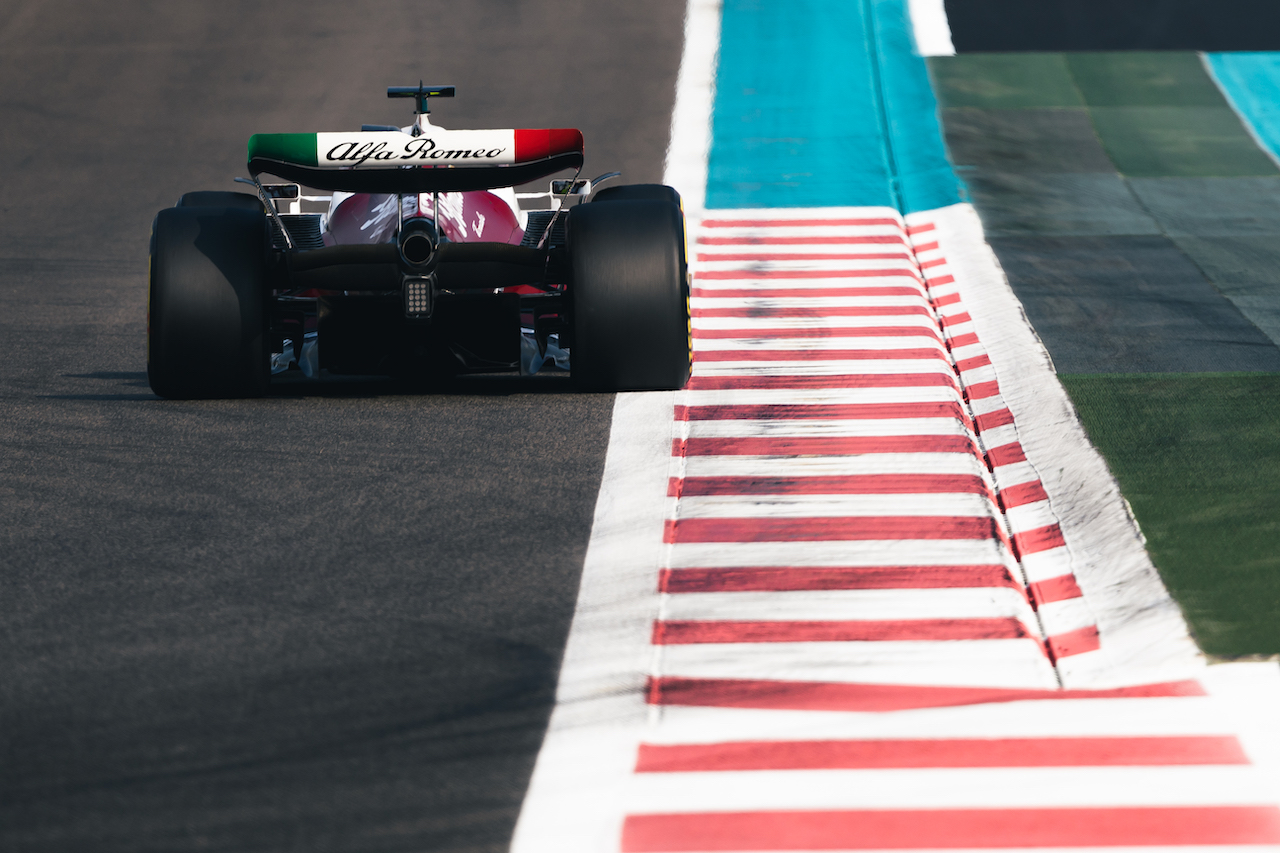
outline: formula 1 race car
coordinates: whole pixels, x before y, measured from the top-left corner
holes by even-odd
[[[678,389],[690,371],[689,282],[683,215],[677,191],[663,185],[596,186],[617,172],[589,181],[578,179],[584,161],[582,133],[571,129],[449,131],[429,122],[428,98],[453,97],[454,87],[389,88],[387,96],[415,98],[417,119],[407,128],[365,125],[360,132],[253,135],[248,142],[248,170],[255,193],[192,191],[155,217],[151,238],[147,373],[154,393],[169,398],[251,397],[265,395],[271,376],[288,370],[429,378],[477,372],[563,370],[584,390]],[[522,194],[545,199],[546,209],[521,210],[514,187],[572,169],[572,179],[552,181],[550,192]],[[291,183],[262,183],[264,173]],[[303,205],[327,206],[323,212],[303,212]],[[304,195],[303,187],[332,194]]]

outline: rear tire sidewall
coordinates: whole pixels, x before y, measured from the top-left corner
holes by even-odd
[[[160,211],[153,226],[148,315],[148,379],[155,394],[171,398],[227,398],[263,396],[269,381],[269,364],[265,280],[266,220],[262,212],[235,208],[183,207]]]
[[[663,199],[614,200],[607,204],[579,205],[569,213],[567,236],[572,275],[570,287],[573,320],[572,373],[576,384],[585,390],[675,390],[686,383],[690,366],[687,267],[684,258],[684,219],[679,207]]]

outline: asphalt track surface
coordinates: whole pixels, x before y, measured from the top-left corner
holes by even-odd
[[[362,123],[408,122],[404,101],[385,101],[383,87],[418,82],[457,84],[459,98],[436,103],[435,120],[446,127],[581,127],[587,140],[589,174],[620,168],[629,182],[660,181],[680,50],[684,2],[250,3],[120,4],[21,0],[0,12],[0,538],[0,849],[29,851],[264,850],[505,850],[550,710],[603,464],[613,397],[569,394],[563,380],[474,380],[434,395],[376,380],[284,386],[263,402],[165,402],[146,387],[144,341],[147,235],[152,215],[189,189],[232,189],[251,132],[355,129]]]

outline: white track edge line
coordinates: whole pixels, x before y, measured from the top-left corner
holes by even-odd
[[[665,554],[662,532],[667,512],[667,482],[670,471],[676,392],[617,394],[605,464],[577,602],[559,678],[556,703],[510,845],[512,853],[563,853],[619,849],[623,816],[618,809],[632,775],[636,752],[650,712],[643,695],[655,648],[650,645],[651,628],[659,613],[658,572]],[[663,181],[681,193],[689,230],[688,245],[695,245],[704,207],[722,3],[718,0],[688,0],[682,53]]]
[[[514,853],[553,853],[618,849],[622,817],[619,811],[649,713],[644,691],[655,648],[650,645],[651,627],[659,615],[658,573],[665,554],[662,533],[666,513],[675,392],[617,394],[606,461],[580,588],[559,678],[556,703],[510,847]]]
[[[950,56],[956,53],[943,0],[908,0],[909,15],[912,26],[917,53],[922,56]]]
[[[681,195],[686,215],[696,220],[701,218],[705,205],[708,164],[712,129],[710,118],[714,101],[720,37],[721,0],[689,0],[685,20],[683,53],[677,79],[669,145],[664,168],[664,183],[675,188]],[[690,234],[688,244],[694,246],[696,234]]]

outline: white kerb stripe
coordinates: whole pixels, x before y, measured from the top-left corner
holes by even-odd
[[[1054,689],[1058,685],[1052,667],[1038,641],[1028,638],[995,640],[799,642],[700,644],[661,646],[661,676],[706,679],[733,679],[970,687]]]
[[[812,621],[945,619],[1018,618],[1034,623],[1034,616],[1024,595],[1011,587],[994,588],[822,590],[762,593],[758,592],[721,592],[672,594],[665,600],[663,616],[666,620]]]
[[[937,768],[674,773],[636,773],[628,798],[633,813],[775,810],[1021,808],[1048,807],[1194,806],[1270,804],[1258,770],[1248,766],[1200,766],[1186,767]]]
[[[886,712],[801,711],[673,706],[664,707],[661,725],[645,734],[648,743],[677,744],[777,739],[781,740],[963,738],[1013,738],[1226,735],[1232,732],[1231,722],[1224,721],[1220,704],[1207,697],[1080,699],[987,703]]]

